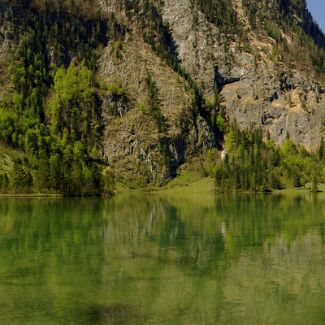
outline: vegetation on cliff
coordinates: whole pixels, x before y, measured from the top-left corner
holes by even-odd
[[[275,1],[276,6],[269,6],[267,1],[262,1],[257,4],[251,0],[244,0],[243,4],[249,20],[251,29],[256,33],[263,33],[273,38],[274,42],[273,49],[274,59],[305,70],[307,68],[316,73],[318,78],[325,79],[325,36],[307,11],[305,1],[295,1],[279,0]]]

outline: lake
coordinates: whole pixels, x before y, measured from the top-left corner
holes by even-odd
[[[305,324],[325,324],[325,196],[306,194],[298,196],[257,195],[221,196],[210,194],[188,196],[153,194],[123,194],[110,199],[91,198],[59,199],[0,199],[0,324]]]

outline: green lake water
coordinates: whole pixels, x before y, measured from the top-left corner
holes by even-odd
[[[129,195],[117,195],[111,199],[0,199],[0,324],[287,324],[325,324],[325,195],[279,196],[262,196],[218,197],[211,194],[190,197],[153,195]]]

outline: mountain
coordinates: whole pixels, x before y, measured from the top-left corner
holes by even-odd
[[[311,153],[316,152],[322,144],[325,122],[324,78],[325,74],[325,36],[312,18],[303,0],[118,0],[76,1],[24,0],[8,1],[0,0],[0,95],[1,183],[4,190],[49,192],[71,194],[89,194],[110,193],[116,180],[139,186],[162,183],[175,176],[181,166],[213,156],[217,159],[224,147],[228,125],[236,125],[242,131],[262,130],[262,137],[280,145],[290,138],[295,145],[302,145]]]

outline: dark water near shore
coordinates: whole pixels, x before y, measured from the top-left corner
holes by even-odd
[[[109,199],[0,199],[0,324],[305,324],[325,324],[325,195],[308,195],[297,197],[262,196],[223,197],[203,196],[169,198],[155,195],[124,195]]]

